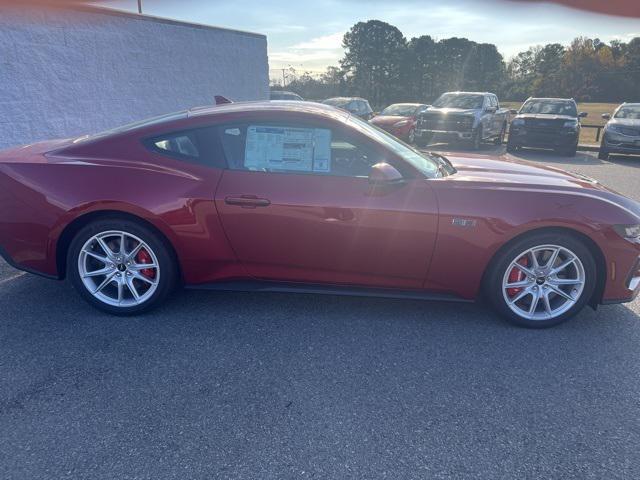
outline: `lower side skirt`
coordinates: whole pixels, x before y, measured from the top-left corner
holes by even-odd
[[[472,303],[473,300],[465,299],[456,295],[419,291],[356,287],[350,286],[308,284],[304,283],[251,280],[249,281],[240,281],[220,282],[197,285],[188,285],[184,288],[199,290],[209,290],[241,292],[276,293],[292,293],[315,294],[345,296],[391,298]]]

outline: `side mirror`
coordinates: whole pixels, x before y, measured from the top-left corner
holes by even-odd
[[[578,115],[579,118],[584,118],[588,116],[588,113],[586,112],[580,112]]]
[[[404,180],[401,173],[393,166],[385,162],[381,162],[372,166],[368,177],[370,185],[377,186],[401,184]]]
[[[602,119],[607,120],[607,121],[611,119],[611,115],[608,113],[606,113],[601,115]]]
[[[509,112],[511,115],[517,115],[518,113],[519,112],[515,109],[510,109]]]

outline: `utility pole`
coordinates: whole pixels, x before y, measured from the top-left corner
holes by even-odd
[[[286,68],[282,68],[282,72],[283,78],[282,85],[284,89],[286,86]]]
[[[141,14],[142,14],[142,0],[137,0],[138,8],[138,13]]]

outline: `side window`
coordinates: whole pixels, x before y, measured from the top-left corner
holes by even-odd
[[[200,158],[200,153],[197,145],[197,141],[194,132],[180,132],[182,133],[172,134],[154,139],[152,144],[158,149],[171,153],[185,156],[193,158]]]
[[[367,177],[371,166],[382,159],[365,146],[331,129],[273,124],[255,124],[220,127],[221,140],[229,168],[237,170],[259,171],[277,173],[289,173],[361,177]]]
[[[217,133],[217,127],[211,126],[197,128],[190,130],[168,133],[145,139],[143,143],[148,149],[155,152],[175,159],[217,168],[225,168],[226,165],[224,156]]]

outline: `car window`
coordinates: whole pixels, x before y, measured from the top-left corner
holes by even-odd
[[[186,133],[181,133],[159,138],[154,141],[155,148],[169,152],[194,158],[199,158],[200,153],[196,145],[197,141],[193,132]]]
[[[483,107],[484,97],[483,95],[473,94],[445,93],[438,98],[433,104],[434,107],[439,108],[449,108],[472,109],[478,109]]]
[[[331,129],[282,124],[252,123],[248,124],[221,127],[220,132],[221,140],[229,168],[237,170],[258,171],[277,173],[289,173],[359,177],[368,177],[371,166],[384,160],[368,146],[341,133]]]
[[[640,120],[640,105],[628,105],[626,106],[622,106],[615,114],[614,118],[627,119]]]
[[[556,100],[540,100],[534,99],[526,102],[522,107],[520,113],[531,114],[539,114],[562,115],[577,117],[577,111],[576,104],[570,101]]]
[[[143,140],[143,144],[150,150],[176,159],[218,168],[226,168],[224,156],[217,134],[217,127],[208,126],[191,129],[191,130],[167,133]]]

